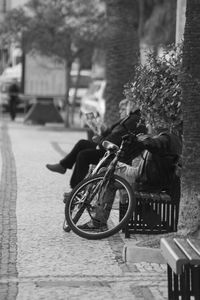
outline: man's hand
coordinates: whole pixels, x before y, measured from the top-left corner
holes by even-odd
[[[99,135],[94,135],[92,138],[93,142],[97,143],[98,144],[99,144],[101,140],[101,136]]]
[[[100,128],[101,132],[102,133],[103,133],[109,128],[104,124],[102,124]]]
[[[137,139],[139,142],[143,142],[150,136],[148,134],[139,134],[137,135]]]

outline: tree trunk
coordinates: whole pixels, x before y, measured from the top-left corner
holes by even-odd
[[[66,86],[65,103],[65,116],[64,121],[65,127],[69,127],[70,123],[70,113],[69,96],[70,82],[71,66],[72,66],[71,62],[70,62],[66,60],[65,67],[65,73],[66,79],[65,77]]]
[[[105,93],[106,105],[105,121],[109,125],[116,121],[119,117],[119,112],[118,104],[124,97],[123,90],[124,92],[124,85],[128,82],[134,71],[134,66],[139,58],[139,48],[138,27],[139,19],[138,0],[106,0],[107,10],[107,14],[109,26],[108,33],[108,42],[106,56],[106,76],[107,84]]]
[[[186,14],[186,22],[184,35],[183,56],[183,66],[185,74],[182,78],[183,100],[182,107],[184,124],[183,125],[183,167],[181,189],[181,197],[178,230],[182,235],[195,234],[199,234],[200,224],[200,182],[199,184],[200,176],[200,82],[200,6],[200,2],[196,0],[187,1]]]

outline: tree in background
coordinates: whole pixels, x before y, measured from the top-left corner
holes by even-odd
[[[183,52],[183,66],[184,74],[181,81],[183,93],[182,112],[183,110],[183,168],[181,180],[181,190],[182,194],[181,197],[178,230],[183,235],[193,234],[200,237],[200,186],[199,182],[200,174],[200,2],[196,0],[191,1],[187,1],[186,12],[186,22],[184,35]]]
[[[103,45],[106,52],[106,74],[107,86],[105,95],[106,101],[106,114],[105,118],[108,123],[113,123],[118,117],[118,103],[124,97],[123,90],[124,86],[134,75],[133,67],[140,60],[139,51],[139,32],[142,39],[149,42],[150,45],[157,43],[157,36],[159,36],[159,43],[166,43],[172,39],[164,37],[173,35],[165,32],[176,30],[171,28],[175,21],[166,22],[169,18],[171,12],[174,19],[174,14],[175,10],[172,10],[172,2],[177,3],[173,0],[168,1],[166,0],[132,0],[89,0],[85,1],[77,0],[72,1],[70,0],[31,0],[28,4],[28,9],[18,9],[10,12],[1,28],[2,28],[7,41],[11,40],[20,41],[24,51],[36,51],[45,55],[53,56],[66,61],[66,82],[67,89],[70,89],[70,72],[72,63],[77,56],[82,62],[82,58],[96,46]],[[66,97],[66,126],[69,122],[69,106],[68,95],[69,91],[67,90]],[[105,11],[104,4],[106,5],[107,14],[105,17]],[[163,28],[159,35],[158,28]],[[149,26],[145,25],[149,21]],[[166,30],[164,24],[168,26]],[[150,27],[155,29],[149,30]]]
[[[77,0],[69,1],[57,0],[30,0],[26,6],[16,9],[11,10],[7,15],[1,27],[1,36],[8,42],[19,42],[24,52],[34,51],[34,52],[51,57],[56,57],[60,60],[65,62],[66,72],[66,97],[65,101],[66,111],[66,126],[69,126],[69,101],[70,75],[72,64],[77,58],[82,62],[88,50],[92,48],[99,38],[103,29],[104,21],[104,7],[100,0],[89,0],[85,1]]]
[[[175,42],[176,4],[176,0],[142,0],[138,1],[106,0],[108,26],[106,50],[106,74],[107,84],[105,96],[106,100],[106,121],[112,123],[118,116],[118,103],[124,96],[124,85],[128,82],[132,81],[135,75],[135,70],[134,66],[140,62],[140,44],[145,43],[154,50],[153,54],[157,53],[160,46],[166,46],[171,43]]]
[[[138,21],[139,23],[138,12],[138,4],[137,0],[106,0],[107,18],[108,25],[107,34],[108,37],[106,45],[106,78],[107,82],[105,94],[106,104],[106,111],[105,120],[108,125],[116,121],[119,116],[118,113],[118,104],[124,97],[124,84],[128,82],[134,65],[138,62],[139,54]]]
[[[140,8],[140,38],[142,42],[150,46],[157,52],[160,46],[167,46],[170,44],[175,43],[176,23],[176,12],[177,0],[139,0]]]
[[[182,163],[181,186],[181,194],[178,227],[178,232],[167,234],[169,236],[186,236],[190,235],[195,237],[200,238],[200,188],[199,184],[200,172],[200,136],[199,132],[200,124],[200,31],[200,4],[198,0],[187,1],[186,14],[186,21],[182,51],[182,55],[178,57],[177,51],[171,52],[172,56],[168,56],[166,61],[160,58],[156,58],[153,55],[149,57],[149,67],[139,65],[137,68],[135,81],[128,85],[125,91],[130,100],[135,101],[141,105],[143,114],[153,122],[155,118],[168,121],[170,126],[174,121],[178,123],[183,119],[183,140]],[[160,243],[160,239],[156,239],[150,243],[158,246]],[[150,242],[142,244],[146,245]]]

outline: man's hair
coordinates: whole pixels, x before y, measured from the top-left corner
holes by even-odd
[[[121,106],[127,105],[129,101],[128,99],[124,99],[120,101],[119,104],[119,108],[121,108]]]

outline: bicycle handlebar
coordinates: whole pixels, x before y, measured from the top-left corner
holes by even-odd
[[[128,133],[122,136],[122,140],[128,139],[130,136],[135,137],[136,140],[137,136],[136,130],[134,132],[128,129],[125,123],[126,123],[126,122],[130,117],[130,115],[122,121],[121,124],[124,128],[126,131]],[[140,125],[138,123],[137,122],[136,128]]]

